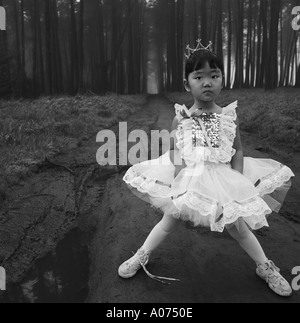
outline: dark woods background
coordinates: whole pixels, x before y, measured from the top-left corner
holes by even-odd
[[[228,88],[255,87],[270,89],[286,86],[300,86],[300,67],[299,63],[300,33],[292,29],[292,8],[297,5],[297,0],[147,0],[0,0],[0,6],[5,6],[7,17],[7,31],[0,31],[0,97],[35,97],[40,95],[73,94],[80,92],[91,92],[99,94],[109,92],[128,94],[147,92],[178,91],[182,90],[184,55],[185,47],[188,43],[193,47],[197,38],[202,38],[204,45],[213,40],[214,50],[223,57],[226,68],[226,84]]]

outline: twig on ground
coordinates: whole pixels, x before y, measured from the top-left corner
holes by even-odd
[[[55,166],[64,168],[65,169],[73,175],[75,174],[73,170],[72,170],[66,166],[56,163],[52,161],[47,158],[46,157],[45,161]]]

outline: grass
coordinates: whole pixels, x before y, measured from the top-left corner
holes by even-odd
[[[280,88],[273,91],[267,92],[261,89],[248,89],[223,91],[217,102],[220,106],[225,106],[237,100],[239,101],[238,113],[241,129],[250,133],[254,133],[260,137],[266,144],[284,149],[289,152],[300,152],[300,100],[299,89],[289,88]],[[193,103],[193,99],[189,93],[170,93],[166,95],[172,101],[181,104],[186,104],[189,108]]]
[[[94,136],[102,129],[107,129],[117,122],[126,120],[127,117],[143,106],[146,101],[146,95],[122,96],[110,94],[105,96],[94,96],[60,97],[52,98],[44,97],[34,100],[0,101],[0,176],[2,179],[0,183],[0,200],[1,198],[1,190],[5,179],[11,182],[17,181],[21,178],[26,176],[29,166],[38,164],[48,158],[53,157],[65,149],[75,148],[80,146],[85,141]]]

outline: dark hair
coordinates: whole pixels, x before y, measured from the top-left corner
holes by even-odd
[[[225,77],[224,66],[223,61],[214,53],[208,50],[199,50],[191,55],[191,57],[187,60],[185,70],[185,76],[186,80],[188,80],[188,76],[192,73],[203,68],[206,62],[210,65],[211,68],[218,68],[222,71],[223,79],[223,83],[224,81],[224,75]]]

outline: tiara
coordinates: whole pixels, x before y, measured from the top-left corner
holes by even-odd
[[[197,41],[197,47],[194,49],[191,48],[190,45],[187,45],[186,50],[189,52],[184,56],[188,59],[196,52],[202,50],[207,50],[212,52],[212,46],[213,44],[211,40],[206,48],[201,42],[203,40],[199,39]]]

